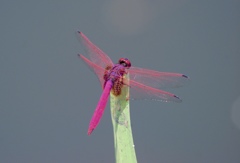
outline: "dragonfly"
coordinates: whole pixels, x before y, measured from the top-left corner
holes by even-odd
[[[188,80],[189,82],[189,77],[183,74],[177,73],[162,72],[141,68],[136,67],[132,67],[129,59],[125,58],[120,58],[117,64],[114,64],[108,55],[90,41],[82,32],[78,31],[81,41],[84,46],[86,53],[90,59],[81,54],[77,54],[97,76],[101,84],[103,91],[93,115],[89,125],[88,132],[89,136],[98,125],[103,114],[111,91],[112,95],[118,96],[121,94],[121,90],[124,85],[128,86],[130,89],[130,94],[127,100],[130,99],[135,99],[154,100],[168,102],[176,102],[178,103],[182,101],[179,97],[174,94],[161,90],[163,88],[175,88],[183,86]],[[128,73],[129,78],[127,81],[125,77]]]

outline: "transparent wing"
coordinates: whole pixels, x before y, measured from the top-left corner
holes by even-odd
[[[153,100],[167,102],[178,102],[178,103],[182,101],[179,97],[171,93],[164,91],[151,87],[142,84],[132,80],[129,81],[130,85],[130,97],[128,98],[135,100],[135,99],[138,100],[138,99],[143,100]]]
[[[135,67],[131,67],[128,71],[130,75],[130,80],[133,80],[139,83],[156,88],[175,88],[180,87],[186,84],[189,80],[189,78],[185,75],[177,73],[159,72],[157,71],[140,68]]]
[[[155,88],[178,87],[182,86],[190,79],[186,75],[175,73],[159,72],[157,71],[140,68],[135,67],[131,67],[128,71],[130,75],[130,79],[129,83],[131,90],[130,99],[146,99],[164,101],[169,102],[167,101],[181,102],[181,99],[175,95]],[[90,69],[94,71],[98,78],[102,87],[104,83],[103,75],[107,66],[113,66],[112,60],[100,49],[91,42],[82,32],[78,32],[79,35],[87,53],[90,59],[88,59],[82,55],[79,55],[82,60],[87,64]]]
[[[105,69],[92,62],[82,55],[80,54],[79,56],[87,65],[98,77],[99,80],[101,84],[101,87],[103,87],[104,81],[103,77],[105,70]]]
[[[108,66],[112,66],[113,64],[112,60],[109,58],[107,54],[106,54],[99,48],[90,41],[82,32],[78,31],[78,33],[81,39],[81,41],[84,46],[85,50],[89,57],[92,62],[101,67],[105,69],[107,65]]]

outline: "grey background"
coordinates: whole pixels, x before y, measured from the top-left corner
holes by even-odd
[[[114,153],[113,134],[110,116],[109,105],[107,108],[99,126],[89,138],[87,134],[88,125],[101,93],[101,89],[96,77],[76,55],[84,52],[76,35],[76,31],[80,30],[94,43],[109,55],[115,63],[120,57],[128,57],[134,66],[147,68],[161,71],[185,73],[192,78],[190,84],[181,88],[167,90],[180,96],[183,100],[181,104],[146,101],[131,101],[131,108],[132,127],[138,162],[169,163],[240,163],[240,72],[240,0],[164,0],[160,1],[124,0],[83,1],[79,0],[63,1],[10,1],[2,0],[0,7],[0,150],[0,162],[7,163],[45,162],[43,163],[57,162],[110,163],[115,161]]]

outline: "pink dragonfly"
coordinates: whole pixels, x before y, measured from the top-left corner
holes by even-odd
[[[159,89],[157,88],[176,87],[180,87],[190,79],[185,75],[177,73],[160,72],[131,66],[131,62],[126,58],[120,58],[117,64],[114,64],[110,58],[100,49],[91,42],[82,32],[78,32],[78,33],[90,59],[87,58],[80,54],[79,56],[95,73],[97,75],[102,87],[103,87],[103,92],[98,103],[91,120],[88,131],[89,136],[99,123],[102,116],[107,103],[110,92],[117,96],[121,94],[121,89],[124,84],[130,87],[130,99],[147,99],[168,102],[181,102],[182,100],[177,96],[171,93]],[[129,82],[125,82],[124,75],[129,73]]]

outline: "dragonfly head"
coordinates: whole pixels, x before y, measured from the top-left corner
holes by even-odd
[[[118,63],[122,65],[126,68],[130,68],[131,67],[131,63],[130,60],[129,60],[126,58],[120,58],[118,62]]]

